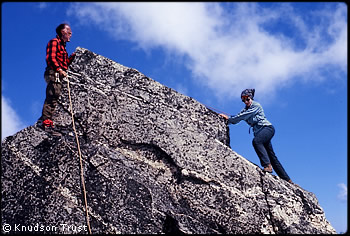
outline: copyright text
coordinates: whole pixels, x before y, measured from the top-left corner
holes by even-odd
[[[65,232],[70,233],[68,232],[73,232],[77,233],[83,231],[87,231],[87,226],[85,225],[80,225],[80,226],[65,224],[61,224],[57,226],[44,225],[37,223],[38,224],[30,225],[15,224],[13,225],[7,224],[3,224],[2,226],[2,230],[4,233],[23,232]]]

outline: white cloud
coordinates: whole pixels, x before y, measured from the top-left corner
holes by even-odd
[[[46,2],[40,2],[37,6],[40,10],[48,8],[48,3]]]
[[[339,185],[338,183],[338,188],[339,186],[340,190],[337,197],[338,197],[339,200],[343,201],[347,201],[347,187],[344,183],[340,183]]]
[[[25,124],[21,121],[20,117],[16,114],[15,110],[11,107],[11,105],[10,101],[3,96],[2,97],[2,101],[1,124],[2,129],[1,130],[1,136],[2,140],[8,136],[12,135],[24,128],[25,128]]]
[[[233,3],[228,9],[217,3],[200,3],[173,2],[167,3],[75,3],[70,9],[69,14],[75,14],[82,23],[94,23],[117,39],[128,40],[134,42],[141,48],[146,51],[156,48],[162,48],[165,52],[183,59],[196,80],[206,85],[215,91],[217,96],[238,96],[243,89],[251,87],[256,89],[261,94],[273,94],[277,88],[294,82],[296,78],[302,78],[307,81],[324,79],[319,71],[328,65],[335,66],[347,74],[347,12],[345,4],[337,4],[336,10],[313,12],[306,16],[298,14],[294,11],[291,4],[282,4],[274,10],[262,7],[258,4],[250,3]],[[292,29],[287,32],[283,32],[284,27],[268,30],[281,22]],[[313,21],[321,20],[323,24],[308,23],[305,18],[309,18]],[[294,32],[292,36],[287,33]]]

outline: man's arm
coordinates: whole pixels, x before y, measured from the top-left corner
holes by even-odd
[[[60,69],[62,69],[59,64],[56,58],[57,56],[58,45],[58,41],[56,40],[51,40],[48,44],[46,50],[46,59],[48,66],[50,66],[54,71],[59,72]]]

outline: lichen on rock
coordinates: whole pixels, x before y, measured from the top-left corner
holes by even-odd
[[[69,78],[75,121],[83,158],[85,181],[92,233],[152,233],[189,233],[208,234],[213,233],[236,234],[266,233],[307,234],[336,233],[326,218],[314,194],[270,174],[262,172],[260,168],[231,149],[229,145],[229,131],[225,120],[199,102],[159,83],[139,72],[83,48],[77,48],[76,57],[69,70],[82,75]],[[57,138],[51,136],[36,125],[30,126],[2,141],[1,175],[2,193],[2,224],[28,226],[32,225],[57,226],[55,233],[88,233],[85,229],[86,222],[80,177],[79,156],[72,128],[67,87],[65,84],[53,119],[63,135]],[[76,226],[68,228],[61,225]]]

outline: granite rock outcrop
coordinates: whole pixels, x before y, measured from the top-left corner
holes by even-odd
[[[139,72],[83,48],[76,48],[76,57],[69,70],[82,75],[69,78],[76,126],[83,158],[86,193],[92,233],[150,233],[247,234],[255,233],[302,234],[336,233],[328,221],[314,194],[271,174],[262,172],[260,167],[249,161],[230,148],[228,125],[225,120],[199,102],[159,83]],[[1,221],[10,227],[9,233],[25,233],[37,231],[49,233],[86,233],[86,221],[80,175],[79,156],[72,126],[67,87],[65,84],[53,120],[62,132],[62,137],[53,137],[36,125],[29,126],[2,141],[1,174]]]

